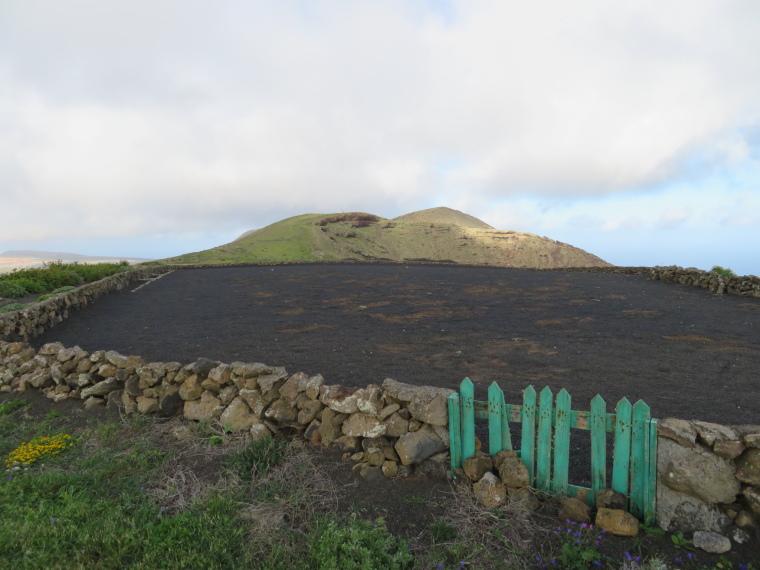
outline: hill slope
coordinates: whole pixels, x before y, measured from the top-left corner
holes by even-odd
[[[391,220],[360,212],[333,214],[307,214],[289,218],[244,235],[228,244],[200,252],[186,254],[164,260],[168,263],[180,264],[328,260],[354,259],[359,260],[431,260],[480,265],[544,268],[579,266],[609,266],[607,262],[585,251],[567,244],[529,233],[497,230],[476,218],[450,208],[434,208],[400,216]]]

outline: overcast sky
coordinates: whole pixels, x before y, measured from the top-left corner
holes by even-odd
[[[444,0],[239,0],[0,0],[0,250],[35,249],[156,258],[209,248],[289,216],[312,212],[367,211],[387,218],[438,205],[460,209],[500,229],[527,231],[574,244],[618,265],[727,266],[742,274],[760,274],[760,4],[757,0],[516,1]]]

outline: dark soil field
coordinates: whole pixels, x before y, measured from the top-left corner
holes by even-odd
[[[255,361],[324,376],[327,382],[361,386],[391,378],[408,383],[456,388],[465,376],[476,384],[476,398],[485,399],[486,388],[494,380],[504,389],[507,403],[520,403],[524,387],[567,389],[573,397],[573,409],[588,409],[589,401],[597,392],[606,399],[610,413],[619,398],[642,399],[651,406],[653,417],[677,417],[731,424],[760,423],[760,299],[715,295],[700,289],[648,280],[645,276],[426,265],[322,264],[308,265],[213,268],[176,271],[133,292],[127,291],[104,298],[33,340],[36,347],[55,341],[89,350],[110,349],[156,361],[191,362],[201,356],[225,362]]]

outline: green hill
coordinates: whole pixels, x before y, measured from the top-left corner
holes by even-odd
[[[362,212],[331,214],[308,214],[292,217],[244,235],[230,243],[200,252],[186,254],[161,261],[171,264],[210,264],[251,262],[341,260],[345,259],[409,261],[414,260],[429,260],[481,265],[544,268],[579,266],[610,266],[607,262],[583,250],[552,239],[522,232],[497,230],[474,217],[448,208],[433,208],[389,219]]]

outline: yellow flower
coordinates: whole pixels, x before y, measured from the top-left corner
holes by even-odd
[[[74,445],[71,435],[66,434],[58,434],[50,437],[44,436],[38,437],[22,444],[9,454],[5,462],[7,468],[30,465],[44,456],[58,454],[66,448]]]

